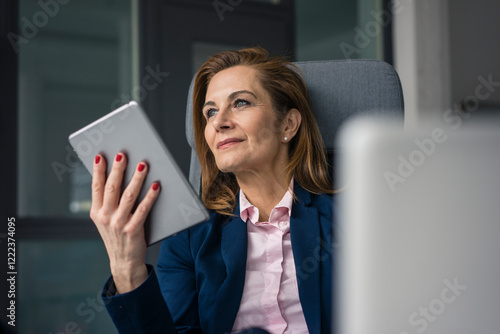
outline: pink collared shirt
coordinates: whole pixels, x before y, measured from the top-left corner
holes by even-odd
[[[248,243],[245,281],[241,304],[233,328],[234,332],[253,327],[258,327],[266,330],[271,333],[291,333],[295,334],[308,333],[308,330],[299,298],[295,267],[290,236],[290,218],[293,200],[290,189],[273,209],[268,222],[258,222],[259,212],[247,199],[244,193],[240,191],[240,218],[247,223]],[[292,179],[291,188],[294,184]]]

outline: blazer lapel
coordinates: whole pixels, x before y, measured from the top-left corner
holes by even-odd
[[[308,328],[310,333],[321,333],[321,310],[320,281],[321,259],[315,255],[321,247],[320,236],[320,224],[318,212],[315,207],[309,206],[311,202],[310,194],[296,183],[294,189],[297,199],[293,206],[290,221],[290,228],[292,247],[298,284],[299,296]],[[246,224],[239,216],[239,204],[234,211],[235,217],[230,218],[221,228],[221,250],[226,269],[227,277],[216,293],[212,333],[230,333],[238,312],[244,287],[246,269],[247,249],[247,229]]]
[[[321,321],[320,271],[321,261],[315,254],[320,247],[320,224],[318,212],[315,207],[308,206],[311,200],[308,192],[296,184],[294,190],[297,199],[292,208],[292,214],[290,218],[290,228],[292,247],[298,284],[299,296],[308,328],[310,333],[319,333]]]
[[[212,333],[230,333],[240,305],[245,281],[247,250],[247,231],[246,224],[239,218],[239,206],[237,206],[234,212],[236,217],[229,218],[229,221],[224,224],[221,229],[221,250],[223,259],[226,266],[226,278],[219,289],[216,293]]]

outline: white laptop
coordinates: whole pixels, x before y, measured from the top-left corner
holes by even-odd
[[[346,190],[337,196],[337,256],[335,282],[336,286],[334,321],[336,334],[389,334],[500,333],[500,128],[497,120],[482,122],[464,119],[462,123],[436,123],[418,131],[402,131],[401,125],[380,124],[366,120],[355,121],[342,130],[339,142],[341,148],[338,185]]]

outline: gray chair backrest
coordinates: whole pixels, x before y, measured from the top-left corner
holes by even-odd
[[[404,106],[402,88],[398,75],[392,66],[384,62],[376,60],[331,60],[329,61],[321,61],[299,62],[295,63],[301,71],[308,89],[312,109],[317,121],[324,140],[327,151],[331,154],[334,150],[335,137],[340,125],[348,118],[352,116],[367,113],[371,115],[388,117],[403,120],[404,112]],[[189,179],[195,190],[199,192],[201,180],[201,168],[194,147],[194,139],[192,115],[192,100],[193,80],[189,90],[186,115],[186,134],[188,142],[191,147],[191,161]]]

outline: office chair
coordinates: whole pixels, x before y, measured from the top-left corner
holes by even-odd
[[[376,117],[388,117],[399,120],[403,123],[404,107],[402,88],[398,75],[392,66],[384,62],[376,60],[329,60],[327,61],[319,61],[299,62],[295,63],[301,71],[308,89],[312,110],[317,120],[322,135],[329,160],[333,165],[335,148],[335,137],[340,125],[348,118],[352,116],[367,113]],[[190,182],[195,190],[200,194],[201,178],[201,168],[195,149],[192,114],[192,94],[194,82],[193,78],[188,95],[186,118],[186,134],[188,142],[191,147],[191,160],[189,178]]]

